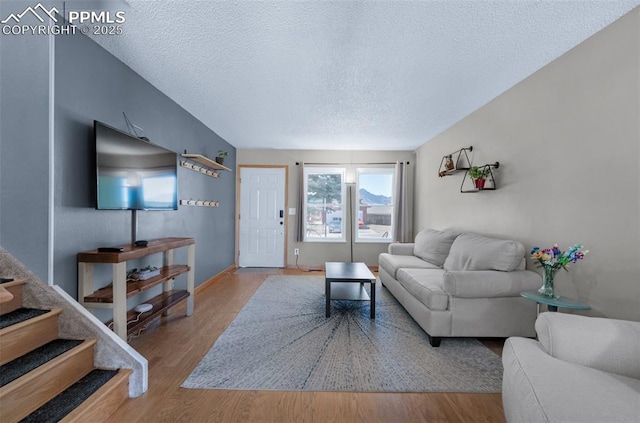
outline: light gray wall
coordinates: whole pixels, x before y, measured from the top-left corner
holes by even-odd
[[[49,44],[47,36],[2,36],[0,38],[1,69],[0,74],[0,244],[44,281],[48,280],[48,219],[49,125],[48,113],[49,109]],[[4,17],[15,11],[15,3],[0,2],[0,16]]]
[[[548,247],[557,241],[563,249],[574,243],[583,243],[590,251],[585,260],[571,266],[569,273],[559,272],[556,282],[559,294],[587,301],[594,308],[588,314],[640,321],[640,171],[640,9],[635,9],[618,21],[586,41],[422,146],[417,152],[416,197],[416,228],[443,228],[452,226],[523,241],[528,249],[534,246]],[[468,145],[473,145],[473,163],[481,164],[499,161],[501,166],[496,173],[498,190],[467,194],[458,192],[463,174],[438,178],[438,166],[443,155]]]
[[[299,179],[297,162],[318,163],[372,163],[406,161],[410,162],[409,168],[411,176],[414,165],[414,156],[412,152],[402,151],[336,151],[304,150],[238,149],[237,154],[237,165],[286,165],[288,169],[288,208],[293,207],[297,208]],[[323,268],[325,261],[350,261],[350,243],[325,243],[309,242],[299,243],[295,241],[296,227],[296,216],[288,216],[287,223],[287,262],[289,267],[295,266],[294,248],[299,248],[298,266],[303,267]],[[354,261],[364,262],[370,265],[377,265],[379,253],[387,251],[388,243],[354,243]]]
[[[76,253],[98,247],[130,243],[131,211],[95,210],[95,154],[92,128],[94,119],[128,132],[123,114],[124,111],[132,122],[144,130],[143,134],[156,144],[177,152],[201,153],[213,158],[220,148],[230,153],[226,159],[232,169],[235,162],[235,151],[233,147],[130,69],[86,36],[57,36],[55,47],[55,238],[54,278],[56,283],[73,296],[77,295]],[[235,174],[223,171],[221,177],[216,179],[178,166],[179,197],[220,201],[220,208],[180,206],[178,211],[138,211],[139,239],[151,239],[163,237],[194,237],[196,241],[196,257],[195,280],[197,286],[234,263],[233,249],[219,247],[234,245],[235,190]],[[176,263],[186,263],[186,249],[181,249],[176,257]],[[143,260],[142,264],[160,265],[161,256]],[[97,277],[110,282],[109,269]]]

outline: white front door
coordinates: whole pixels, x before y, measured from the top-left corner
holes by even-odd
[[[282,167],[275,168],[255,167],[240,167],[240,208],[239,231],[239,259],[238,263],[240,267],[285,267],[285,228],[286,224],[285,197],[286,170]]]

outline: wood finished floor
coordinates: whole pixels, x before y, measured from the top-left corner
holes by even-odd
[[[353,393],[274,391],[238,391],[185,389],[180,386],[268,275],[247,272],[238,274],[228,274],[196,295],[194,316],[186,317],[184,305],[176,307],[171,315],[157,322],[140,336],[131,340],[130,344],[149,361],[149,390],[140,397],[128,400],[112,417],[112,422],[275,422],[336,422],[504,422],[501,394],[414,393]],[[498,355],[502,352],[503,339],[482,341]],[[323,275],[320,271],[309,273],[288,269],[277,271],[281,274]]]

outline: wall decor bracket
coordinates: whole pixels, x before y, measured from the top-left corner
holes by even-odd
[[[472,165],[467,153],[473,151],[473,146],[469,146],[458,150],[442,157],[438,174],[439,177],[449,176],[462,171],[469,170]]]
[[[468,193],[491,190],[495,190],[497,186],[492,169],[498,169],[500,165],[499,161],[491,164],[486,164],[481,166],[477,166],[479,171],[485,176],[479,180],[473,179],[470,174],[471,169],[466,170],[465,174],[462,181],[460,189],[460,193]]]
[[[191,199],[187,200],[182,198],[179,202],[180,205],[194,206],[213,207],[219,207],[219,202],[215,201],[206,200],[202,200],[198,199],[198,200]]]
[[[219,178],[220,175],[217,171],[201,166],[195,162],[188,160],[180,160],[180,166],[184,167],[197,172],[202,173],[215,178]]]

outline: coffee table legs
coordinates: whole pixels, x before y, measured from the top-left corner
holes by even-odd
[[[330,311],[331,291],[331,284],[332,283],[327,280],[325,280],[325,289],[326,307],[325,313],[327,318],[331,317],[330,316]]]
[[[375,319],[375,303],[376,303],[375,299],[376,291],[376,286],[374,282],[370,283],[371,293],[370,298],[371,296],[370,307],[370,319],[376,320]]]
[[[331,282],[325,278],[325,314],[326,318],[330,318],[331,286]],[[373,282],[369,282],[371,290],[370,299],[370,319],[375,319],[375,303],[376,287],[375,282],[371,281]],[[361,286],[365,285],[362,281]]]

